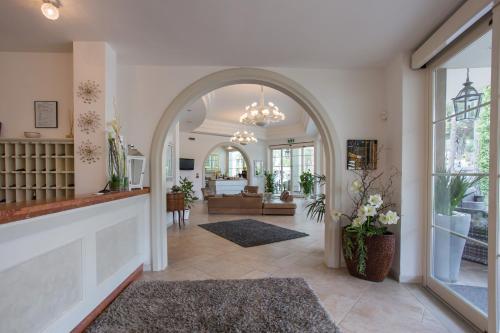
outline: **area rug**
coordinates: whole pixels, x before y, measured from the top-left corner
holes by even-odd
[[[449,287],[468,301],[485,313],[488,313],[488,289],[484,287],[473,286],[452,284],[448,284]]]
[[[138,281],[133,283],[119,295],[87,329],[87,333],[132,332],[335,332],[340,332],[303,278],[268,278],[266,279],[241,280],[167,281]]]
[[[219,236],[229,240],[243,247],[251,247],[303,237],[309,236],[308,234],[280,227],[251,219],[244,219],[240,220],[236,220],[204,224],[198,225],[201,227]]]

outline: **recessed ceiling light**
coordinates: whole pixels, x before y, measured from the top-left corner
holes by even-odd
[[[189,112],[192,112],[192,109],[188,109],[185,111]]]
[[[50,1],[46,1],[48,2],[44,2],[41,6],[41,10],[44,16],[48,19],[53,20],[57,20],[59,17],[59,10],[57,5]]]
[[[193,121],[189,120],[185,122],[189,124],[193,123]]]

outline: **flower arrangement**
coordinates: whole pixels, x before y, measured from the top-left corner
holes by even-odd
[[[369,170],[363,170],[354,172],[358,177],[351,183],[349,192],[354,208],[350,215],[336,211],[332,212],[333,219],[337,221],[344,217],[349,223],[344,229],[343,243],[345,259],[354,260],[357,264],[357,272],[361,275],[365,275],[367,256],[368,256],[366,243],[366,239],[373,236],[389,234],[387,226],[397,224],[399,220],[398,214],[390,209],[393,205],[389,201],[392,191],[393,177],[397,174],[397,170],[389,176],[387,184],[383,185],[381,183],[383,172],[375,175]]]

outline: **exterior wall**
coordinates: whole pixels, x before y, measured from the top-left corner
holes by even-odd
[[[6,224],[0,226],[0,284],[10,287],[0,289],[0,332],[69,332],[82,320],[140,265],[144,264],[146,269],[150,268],[149,215],[149,194],[38,217]]]
[[[64,138],[70,131],[70,113],[73,109],[73,78],[72,53],[41,53],[19,52],[0,52],[0,121],[2,125],[0,137],[7,138],[19,138],[24,137],[24,131],[31,131],[40,132],[43,138]],[[35,128],[34,100],[58,101],[58,128],[52,129]]]

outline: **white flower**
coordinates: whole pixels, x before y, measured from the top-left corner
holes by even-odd
[[[362,189],[362,182],[359,180],[354,180],[351,184],[350,188],[352,193],[360,193]]]
[[[357,217],[352,221],[352,224],[357,227],[361,226],[362,225],[366,222],[366,217],[362,215]]]
[[[399,217],[396,212],[390,211],[388,211],[388,212],[384,214],[380,214],[379,219],[380,223],[388,225],[395,224],[397,224],[399,219]]]
[[[359,207],[358,211],[358,215],[360,216],[371,217],[376,215],[376,208],[370,205],[367,205]]]
[[[342,213],[336,210],[332,210],[331,213],[333,221],[334,222],[338,222],[342,215]]]
[[[370,195],[369,199],[368,200],[368,204],[378,209],[383,203],[383,201],[380,194],[376,194],[374,195]]]

